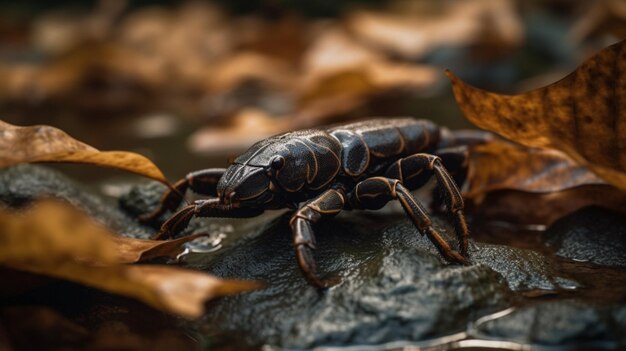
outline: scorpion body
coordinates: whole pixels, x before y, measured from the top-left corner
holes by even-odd
[[[463,200],[457,186],[443,164],[441,157],[455,161],[454,168],[464,160],[464,153],[454,146],[485,141],[489,136],[480,132],[454,134],[430,121],[410,118],[377,119],[320,129],[312,129],[285,133],[257,142],[225,169],[205,169],[188,174],[163,195],[160,206],[154,212],[141,216],[143,221],[153,221],[168,210],[175,211],[183,200],[182,195],[187,189],[212,198],[198,201],[181,209],[164,222],[157,237],[161,238],[180,233],[194,216],[243,218],[259,215],[266,209],[297,208],[290,221],[297,261],[306,279],[316,287],[327,287],[327,283],[318,278],[312,250],[317,246],[312,225],[324,217],[332,217],[343,210],[362,209],[379,209],[392,200],[399,200],[403,208],[420,233],[427,235],[444,258],[452,262],[467,264],[468,231],[463,212]],[[447,209],[452,214],[459,250],[454,250],[433,227],[427,211],[409,192],[424,185],[434,173]]]

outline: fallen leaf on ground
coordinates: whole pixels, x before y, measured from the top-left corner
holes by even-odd
[[[482,220],[492,220],[500,222],[506,222],[529,225],[538,225],[547,226],[566,215],[588,206],[597,206],[616,210],[626,214],[626,194],[607,184],[591,184],[549,193],[535,193],[513,190],[502,190],[491,192],[485,195],[479,205],[471,200],[467,202],[467,209],[474,217],[478,217]]]
[[[466,84],[449,71],[447,73],[452,82],[455,97],[466,118],[479,127],[498,133],[507,138],[531,147],[546,147],[561,150],[578,162],[589,167],[595,173],[617,187],[626,190],[626,41],[622,41],[603,50],[586,61],[572,73],[563,79],[551,85],[519,95],[509,96],[496,94],[478,89]]]
[[[260,140],[285,131],[289,130],[292,122],[286,117],[272,117],[260,110],[251,108],[247,108],[232,117],[231,125],[221,127],[213,126],[203,128],[191,135],[188,142],[189,147],[193,152],[210,154],[217,152],[241,152],[256,142]]]
[[[18,349],[60,349],[64,346],[71,345],[75,346],[88,342],[91,336],[88,329],[65,318],[57,312],[48,307],[34,306],[23,306],[19,305],[15,306],[4,307],[0,312],[0,318],[3,322],[3,337],[8,337],[9,344]],[[2,348],[2,350],[14,350],[14,348]]]
[[[38,203],[23,212],[0,210],[0,264],[16,269],[72,281],[113,293],[136,298],[153,307],[189,318],[196,318],[201,316],[204,310],[204,302],[211,298],[259,288],[258,282],[231,280],[223,280],[200,272],[171,267],[150,265],[128,265],[122,264],[129,260],[128,254],[119,254],[119,243],[111,239],[112,234],[104,228],[92,222],[90,218],[68,205],[50,201]]]
[[[515,5],[513,1],[472,0],[470,1],[429,2],[401,2],[396,4],[397,8],[387,12],[375,11],[354,11],[348,15],[347,24],[351,31],[361,40],[372,46],[380,48],[408,58],[418,59],[440,47],[467,47],[480,44],[489,44],[496,52],[504,47],[512,47],[520,44],[523,38],[523,24],[515,10]]]
[[[463,194],[469,204],[472,214],[486,219],[536,225],[548,225],[558,219],[583,207],[595,205],[626,212],[626,194],[608,183],[558,150],[528,148],[503,141],[495,140],[488,143],[474,146],[469,149],[467,182],[468,188]]]
[[[609,185],[585,167],[578,164],[563,153],[557,150],[528,148],[502,141],[495,141],[471,147],[469,154],[468,174],[467,179],[469,188],[463,195],[468,198],[475,198],[492,191],[509,189],[535,193],[547,193],[556,192],[584,185],[596,184]]]
[[[133,263],[148,260],[159,257],[168,257],[175,258],[184,251],[183,244],[208,234],[200,233],[198,234],[188,235],[180,238],[169,240],[150,240],[138,239],[117,235],[112,235],[111,240],[115,243],[119,258],[119,263]]]
[[[77,140],[60,130],[50,126],[40,125],[25,127],[15,126],[0,120],[0,167],[7,167],[21,163],[44,162],[56,162],[81,163],[113,168],[127,171],[151,178],[166,184],[169,184],[162,172],[150,160],[143,156],[135,153],[122,151],[101,151]]]
[[[357,96],[397,87],[409,87],[415,90],[432,88],[438,79],[437,71],[434,67],[423,65],[397,63],[387,59],[382,55],[368,49],[360,44],[341,28],[330,27],[318,36],[305,55],[302,81],[301,86],[301,100],[305,102],[321,98],[343,95]]]

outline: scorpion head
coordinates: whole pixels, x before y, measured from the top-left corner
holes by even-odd
[[[279,144],[267,139],[254,145],[246,152],[235,159],[221,178],[217,186],[217,192],[222,203],[229,204],[238,204],[245,207],[256,207],[266,205],[270,203],[278,201],[281,197],[276,194],[276,173],[285,166],[285,157],[281,155],[285,150]]]
[[[330,182],[338,171],[340,166],[338,155],[340,151],[340,146],[338,142],[326,135],[322,134],[318,131],[303,131],[299,133],[290,133],[277,136],[258,142],[242,155],[237,157],[221,178],[217,187],[218,195],[224,204],[238,203],[244,206],[263,206],[267,208],[277,204],[288,205],[286,198],[290,198],[289,194],[295,194],[305,187],[313,190],[321,188]]]

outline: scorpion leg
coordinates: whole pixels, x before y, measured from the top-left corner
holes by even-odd
[[[403,184],[409,188],[414,189],[425,183],[432,173],[435,174],[440,190],[443,194],[445,203],[448,210],[454,217],[454,222],[455,232],[461,254],[466,257],[468,250],[468,242],[469,232],[463,211],[464,207],[463,199],[459,190],[454,181],[443,165],[440,158],[434,155],[420,153],[404,158],[397,161],[389,167],[385,174],[391,178],[397,179]],[[431,171],[426,174],[421,174],[425,169]]]
[[[445,239],[432,226],[432,222],[425,209],[413,196],[408,189],[404,187],[399,179],[395,179],[383,177],[373,177],[360,182],[350,194],[350,203],[353,208],[370,209],[377,209],[382,207],[391,200],[399,200],[403,208],[414,224],[421,233],[427,235],[430,240],[435,246],[443,257],[450,261],[465,264],[467,263],[466,259],[456,251],[452,249]]]
[[[186,206],[174,214],[166,221],[162,225],[159,231],[153,239],[163,239],[169,237],[174,237],[185,229],[193,217],[210,217],[233,218],[245,218],[254,217],[261,214],[265,210],[254,208],[237,207],[220,203],[218,198],[203,200],[198,200],[193,204]]]
[[[290,224],[293,234],[293,243],[295,250],[298,264],[305,277],[309,283],[319,288],[325,288],[330,285],[322,281],[317,277],[316,266],[312,250],[316,248],[315,236],[312,228],[312,224],[317,222],[323,217],[333,216],[339,213],[343,209],[345,201],[344,195],[342,191],[334,189],[329,189],[317,197],[306,204],[296,212],[290,220]]]
[[[183,201],[185,192],[189,189],[198,194],[205,195],[216,196],[216,188],[219,180],[225,171],[223,168],[215,168],[196,171],[188,174],[173,185],[173,189],[171,188],[166,191],[161,198],[159,206],[153,211],[139,216],[139,220],[144,223],[154,222],[164,213],[168,210],[175,211]]]

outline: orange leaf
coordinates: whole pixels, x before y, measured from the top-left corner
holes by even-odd
[[[119,262],[126,263],[133,263],[147,260],[158,257],[175,257],[184,251],[182,247],[183,244],[202,236],[207,236],[207,234],[201,233],[199,234],[189,235],[179,238],[171,240],[150,240],[136,239],[118,235],[111,236],[111,240],[115,243],[119,256]]]
[[[549,225],[566,215],[586,206],[598,206],[613,209],[626,214],[626,194],[607,184],[590,184],[549,193],[534,193],[512,190],[501,190],[486,194],[479,207],[469,209],[474,216],[480,217],[482,221],[486,219],[532,225]]]
[[[468,180],[469,188],[463,195],[468,198],[474,198],[489,192],[506,189],[537,193],[548,193],[560,191],[584,185],[597,184],[608,185],[604,181],[586,168],[577,164],[563,153],[556,150],[527,148],[501,141],[496,140],[485,144],[473,146],[469,151]]]
[[[73,138],[64,132],[54,127],[41,125],[26,127],[15,126],[0,120],[0,167],[5,167],[21,163],[44,162],[56,162],[83,163],[119,169],[145,176],[167,184],[167,180],[160,170],[149,159],[136,153],[120,151],[100,151]]]
[[[158,253],[169,252],[172,247],[180,242],[159,245],[149,242],[142,246],[135,239],[123,240],[111,240],[113,233],[96,224],[88,217],[67,205],[54,202],[42,202],[23,212],[12,212],[0,209],[0,264],[16,269],[68,280],[110,292],[136,298],[151,306],[190,318],[196,318],[202,316],[205,300],[212,298],[258,288],[260,283],[249,281],[224,280],[199,272],[173,267],[146,265],[127,265],[123,263],[140,259],[142,255],[154,255]],[[120,248],[125,251],[120,254]]]
[[[498,133],[507,138],[531,147],[547,147],[561,150],[581,164],[586,165],[595,173],[617,187],[626,190],[626,41],[622,41],[603,50],[589,59],[567,77],[549,86],[518,95],[512,96],[501,95],[484,91],[467,85],[449,71],[447,73],[452,82],[456,100],[467,118],[479,127]]]

